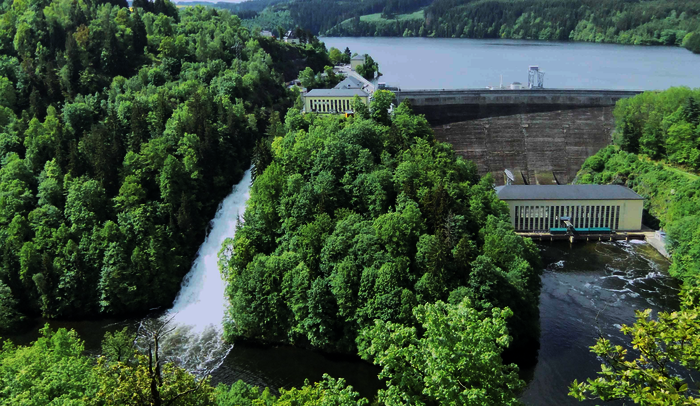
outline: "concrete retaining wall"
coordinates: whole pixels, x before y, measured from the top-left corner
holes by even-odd
[[[637,91],[580,90],[555,90],[421,90],[396,92],[398,102],[408,98],[417,114],[424,114],[433,127],[437,139],[453,144],[456,152],[476,163],[482,174],[491,172],[499,185],[503,183],[503,170],[507,168],[531,184],[570,183],[585,159],[610,143],[614,127],[613,108],[619,99],[636,95]]]

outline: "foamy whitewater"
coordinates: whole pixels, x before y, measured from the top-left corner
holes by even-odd
[[[233,237],[238,223],[244,212],[251,185],[251,169],[245,172],[242,180],[222,202],[211,223],[212,227],[201,247],[190,271],[182,281],[181,288],[171,309],[163,316],[161,320],[170,320],[171,325],[176,328],[166,339],[162,346],[164,355],[169,359],[178,363],[195,374],[207,373],[217,368],[232,348],[222,340],[222,325],[226,308],[225,291],[225,282],[222,278],[218,266],[218,254],[225,239]]]

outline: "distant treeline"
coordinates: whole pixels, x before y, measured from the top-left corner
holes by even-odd
[[[291,1],[287,0],[258,0],[240,3],[232,3],[218,2],[212,6],[227,9],[244,20],[244,24],[251,27],[256,25],[260,28],[274,31],[281,27],[285,29],[290,29],[294,27],[302,27],[316,34],[325,32],[346,20],[363,15],[379,13],[387,17],[414,11],[418,9],[429,5],[433,0],[342,0],[335,1],[315,0]],[[246,24],[245,20],[254,20],[252,24]],[[181,2],[180,5],[189,5],[189,2]]]
[[[305,0],[278,2],[266,9],[267,13],[286,14],[288,26],[299,26],[317,33],[329,36],[415,36],[461,38],[500,38],[598,42],[645,45],[681,45],[695,52],[700,52],[700,0],[690,0],[517,0],[371,0],[367,1],[349,0],[333,1]],[[414,12],[424,8],[424,17],[403,18],[399,15]],[[378,14],[383,18],[360,19],[361,15]]]

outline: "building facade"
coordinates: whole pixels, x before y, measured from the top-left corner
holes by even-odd
[[[314,89],[304,95],[304,112],[311,112],[333,114],[353,113],[353,101],[355,96],[358,96],[365,104],[369,105],[369,94],[360,89]]]
[[[567,218],[575,228],[609,228],[614,231],[639,231],[642,227],[643,198],[630,189],[616,185],[509,185],[496,188],[499,198],[509,205],[511,223],[517,232],[547,232],[552,228],[564,228],[563,218]]]
[[[357,55],[351,58],[350,64],[353,71],[357,70],[356,69],[359,65],[363,65],[365,61],[365,55],[363,54],[361,55]]]

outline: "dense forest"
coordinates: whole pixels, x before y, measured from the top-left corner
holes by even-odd
[[[136,2],[132,11],[123,4],[62,0],[3,1],[0,20],[0,282],[0,306],[6,309],[0,328],[9,327],[21,314],[76,318],[99,314],[131,314],[171,303],[219,203],[248,167],[256,140],[264,135],[272,113],[285,111],[298,97],[283,85],[307,66],[319,71],[330,62],[324,46],[316,41],[300,47],[258,37],[241,26],[240,19],[224,11],[197,6],[178,11],[169,1]]]
[[[433,0],[334,0],[330,1],[316,0],[291,1],[286,0],[254,0],[241,3],[218,2],[210,5],[214,7],[226,9],[244,19],[243,23],[250,28],[256,27],[276,32],[279,27],[287,30],[299,27],[309,30],[315,34],[323,33],[346,20],[361,15],[378,13],[387,18],[403,13],[408,10],[413,11],[430,4]],[[180,2],[184,5],[189,2]]]
[[[508,323],[516,346],[526,348],[535,344],[538,334],[539,252],[532,242],[514,235],[506,205],[497,198],[490,177],[480,178],[475,165],[456,156],[449,144],[436,142],[426,118],[414,115],[406,103],[396,107],[392,116],[386,113],[394,97],[391,92],[376,91],[370,106],[371,113],[357,100],[357,118],[351,119],[288,112],[284,126],[270,142],[268,157],[255,164],[260,173],[254,181],[241,228],[222,250],[222,272],[227,276],[230,307],[225,329],[228,340],[248,339],[272,343],[282,342],[346,353],[377,351],[364,336],[377,323],[397,323],[414,329],[418,322],[412,309],[442,300],[456,306],[466,297],[478,311],[508,307],[515,313]]]
[[[500,38],[600,42],[645,45],[670,45],[683,46],[700,54],[700,1],[696,0],[519,0],[345,0],[339,1],[305,0],[276,2],[265,9],[263,18],[254,22],[264,29],[276,29],[278,26],[267,26],[272,21],[286,28],[301,27],[326,36],[409,36],[463,38]]]
[[[697,404],[698,388],[690,382],[699,369],[696,361],[700,344],[693,336],[700,326],[700,196],[700,136],[700,89],[674,88],[661,92],[648,92],[618,102],[614,112],[616,123],[614,138],[615,145],[608,146],[586,160],[577,176],[577,183],[616,184],[628,186],[645,198],[644,224],[663,228],[667,233],[666,247],[671,256],[670,274],[683,282],[683,288],[679,294],[680,308],[676,311],[653,314],[651,309],[637,311],[635,324],[620,326],[621,332],[629,337],[629,342],[618,343],[601,336],[590,349],[603,363],[597,376],[581,382],[575,381],[570,386],[570,395],[579,400],[590,399],[609,401],[615,399],[630,400],[636,404]]]
[[[587,159],[577,177],[578,183],[622,184],[630,187],[645,198],[645,221],[647,225],[664,228],[668,233],[673,261],[670,271],[672,275],[683,280],[694,281],[700,274],[700,182],[700,136],[700,90],[691,90],[687,88],[674,88],[661,92],[647,92],[632,98],[619,101],[614,112],[616,120],[615,143]]]

